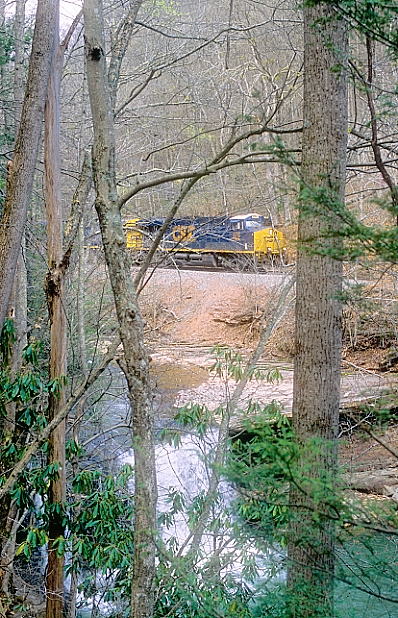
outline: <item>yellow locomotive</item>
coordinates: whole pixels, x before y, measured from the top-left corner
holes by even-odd
[[[281,231],[273,227],[270,220],[256,213],[228,217],[198,217],[174,219],[168,226],[157,251],[162,255],[162,261],[173,262],[179,265],[199,265],[217,267],[235,267],[239,268],[260,267],[276,261],[284,265],[287,260],[287,249],[285,237]],[[144,255],[150,248],[157,233],[164,223],[164,218],[151,219],[129,219],[124,224],[127,246],[134,254],[134,261],[139,263]]]

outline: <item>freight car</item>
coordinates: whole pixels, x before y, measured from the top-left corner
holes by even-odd
[[[287,248],[283,233],[272,226],[271,220],[256,212],[242,215],[227,217],[199,217],[174,219],[167,228],[158,249],[159,261],[163,263],[173,263],[183,266],[203,266],[245,269],[260,268],[276,261],[284,265],[287,260]],[[139,263],[150,248],[157,233],[164,223],[164,218],[152,219],[131,219],[126,221],[124,225],[127,246],[133,254],[134,262]]]

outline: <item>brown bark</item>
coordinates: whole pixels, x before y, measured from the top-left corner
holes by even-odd
[[[27,276],[25,260],[25,235],[23,232],[21,240],[21,246],[18,258],[14,283],[13,300],[11,309],[14,319],[16,334],[16,343],[13,350],[14,362],[15,366],[19,365],[21,361],[21,352],[27,344]],[[24,49],[25,43],[24,39],[25,21],[25,0],[16,0],[15,8],[14,31],[14,37],[15,41],[14,50],[14,71],[13,88],[14,108],[11,126],[13,135],[16,135],[16,130],[20,120],[22,110],[24,77]]]
[[[27,342],[27,277],[24,257],[25,239],[23,234],[21,241],[21,250],[18,257],[16,272],[9,309],[9,314],[14,320],[16,339],[13,345],[11,363],[11,372],[13,376],[20,369],[22,360],[21,353]],[[13,90],[14,108],[9,117],[9,135],[15,136],[21,113],[23,96],[23,76],[25,9],[25,0],[16,0],[14,24],[14,73]],[[4,520],[0,518],[3,537],[0,541],[1,555],[0,587],[3,595],[8,596],[12,582],[16,540],[16,535],[18,528],[18,509],[8,496],[1,504],[7,506]],[[15,423],[16,407],[14,402],[6,405],[7,416],[4,420],[4,435],[17,440],[15,436]],[[1,14],[4,21],[4,13],[2,9]],[[5,125],[5,134],[8,129]]]
[[[11,364],[13,372],[17,371],[21,363],[21,353],[27,342],[27,277],[25,261],[25,236],[23,232],[21,240],[21,246],[16,267],[15,277],[8,311],[9,315],[14,321],[16,340],[13,346]],[[15,136],[18,124],[21,116],[23,95],[23,64],[25,12],[25,0],[16,0],[14,27],[14,37],[15,41],[14,50],[14,71],[13,90],[14,108],[10,123],[10,132]],[[12,417],[9,424],[14,425],[14,420]]]
[[[55,43],[58,47],[53,63],[49,81],[45,110],[44,161],[44,191],[47,220],[47,241],[48,273],[46,279],[46,294],[50,323],[50,366],[49,371],[51,380],[58,380],[67,374],[66,353],[67,347],[64,287],[63,246],[63,221],[60,192],[60,81],[62,68],[63,52],[59,45],[59,20],[54,29]],[[63,512],[66,495],[65,464],[65,418],[50,435],[48,462],[59,466],[58,473],[50,482],[48,493],[48,501],[51,508],[48,525],[48,562],[46,580],[46,618],[62,618],[64,602],[64,556],[56,553],[56,538],[64,536]],[[64,388],[61,384],[57,392],[49,393],[48,410],[48,421],[54,420],[65,402]]]
[[[22,109],[23,97],[24,73],[24,52],[25,42],[24,38],[25,22],[25,6],[26,0],[16,0],[15,7],[14,36],[15,41],[14,48],[14,70],[13,83],[14,97],[14,127],[18,126]]]
[[[21,241],[26,219],[27,206],[30,200],[44,112],[44,105],[52,58],[54,53],[54,40],[53,33],[56,20],[56,10],[57,2],[53,0],[38,0],[35,27],[27,82],[20,123],[15,148],[13,161],[10,163],[7,184],[7,189],[3,215],[1,220],[0,233],[0,326],[4,321],[9,303]]]
[[[70,255],[77,230],[70,240],[67,252],[63,251],[63,213],[61,201],[60,118],[61,79],[65,51],[71,36],[81,16],[76,17],[64,41],[59,45],[59,11],[54,32],[56,51],[53,60],[48,87],[45,111],[44,193],[47,219],[47,243],[48,273],[46,279],[46,297],[48,306],[50,325],[50,366],[49,371],[51,380],[61,380],[67,373],[67,339],[65,305],[65,274],[69,264]],[[48,526],[48,561],[46,581],[46,618],[62,618],[64,605],[64,555],[57,552],[57,539],[64,536],[63,511],[66,497],[65,458],[65,442],[66,420],[64,417],[49,436],[49,464],[57,464],[59,467],[57,476],[49,482],[48,500],[51,507]],[[48,409],[48,417],[49,423],[58,417],[65,404],[64,384],[60,383],[56,391],[49,394]],[[79,184],[72,205],[72,211],[78,210],[80,192],[85,200],[91,183],[87,176],[87,163],[83,167]]]
[[[344,23],[336,17],[332,8],[325,3],[304,8],[304,117],[302,171],[302,190],[299,218],[299,249],[297,263],[297,285],[295,341],[296,351],[293,396],[293,424],[301,450],[297,474],[291,487],[292,522],[290,533],[288,582],[294,597],[290,616],[332,616],[332,602],[334,559],[334,529],[328,514],[328,494],[324,484],[332,483],[335,469],[340,390],[341,326],[341,307],[342,263],[329,255],[321,255],[315,251],[311,241],[322,241],[322,249],[338,247],[338,241],[327,235],[339,222],[338,214],[333,212],[332,202],[344,199],[345,168],[347,133],[347,90],[346,79],[347,35]],[[322,201],[319,191],[327,198]],[[313,497],[318,489],[318,498]]]

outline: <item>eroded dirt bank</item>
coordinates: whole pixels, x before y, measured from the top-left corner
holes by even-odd
[[[155,270],[142,293],[142,308],[147,322],[149,339],[165,343],[213,346],[219,344],[241,349],[252,349],[257,342],[260,328],[272,320],[279,295],[295,274],[292,268],[270,270],[266,273],[246,273],[163,270]],[[366,279],[364,272],[359,280],[348,273],[344,288],[344,349],[343,356],[346,370],[358,366],[369,370],[385,372],[398,369],[398,278],[384,275],[375,281]],[[290,301],[281,322],[274,332],[266,348],[266,358],[291,359],[293,355],[294,312],[291,294]]]
[[[144,314],[153,338],[169,343],[212,346],[218,344],[244,348],[253,348],[258,337],[259,321],[264,311],[271,316],[275,299],[292,276],[291,269],[281,273],[277,271],[259,274],[222,272],[180,271],[164,269],[156,271],[142,293]],[[285,341],[290,345],[292,330],[291,312],[288,310],[284,322]],[[280,356],[289,357],[291,350],[283,349],[282,336],[279,332],[280,346],[274,346],[274,351]],[[270,346],[267,351],[271,353]]]

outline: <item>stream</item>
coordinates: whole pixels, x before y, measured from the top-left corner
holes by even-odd
[[[159,492],[159,514],[163,518],[162,535],[166,546],[175,554],[189,551],[195,507],[206,493],[211,473],[211,461],[218,434],[216,426],[201,437],[181,429],[179,447],[161,440],[159,432],[167,427],[176,428],[171,418],[174,409],[191,401],[214,408],[225,400],[226,381],[209,375],[209,367],[213,361],[208,350],[190,348],[183,351],[185,357],[183,361],[168,350],[153,356],[153,377],[157,385],[156,405],[157,411],[156,429],[157,433],[156,457]],[[280,551],[263,543],[257,548],[250,535],[236,535],[238,527],[233,510],[233,504],[236,494],[235,488],[225,480],[220,481],[219,498],[213,502],[211,513],[212,526],[208,526],[200,542],[199,559],[204,565],[210,556],[217,556],[217,568],[239,581],[244,579],[245,565],[252,562],[258,570],[258,581],[279,581],[284,578],[282,566],[283,557]],[[128,431],[122,428],[128,414],[128,403],[122,378],[116,370],[111,370],[108,388],[109,396],[101,402],[102,426],[108,434],[109,453],[121,463],[133,463],[133,457],[128,448]],[[376,599],[340,583],[337,588],[337,615],[377,618],[398,616],[398,605]],[[284,363],[281,371],[282,381],[273,384],[253,382],[245,390],[242,403],[257,397],[259,402],[268,403],[275,399],[281,402],[286,411],[290,413],[291,399],[292,367]],[[343,377],[343,395],[347,397],[359,397],[378,392],[387,386],[387,381],[373,375],[359,377],[348,375]],[[354,555],[365,564],[369,556],[355,544],[355,539],[339,552],[348,566]],[[374,535],[372,542],[383,553],[391,552],[391,558],[397,563],[398,550],[395,541]],[[80,618],[87,618],[91,615],[88,607],[80,610]],[[380,584],[384,589],[392,584],[388,579]],[[93,451],[103,452],[103,447],[94,445]],[[115,424],[120,428],[115,432],[110,429]],[[103,616],[107,616],[107,607],[103,606]]]

